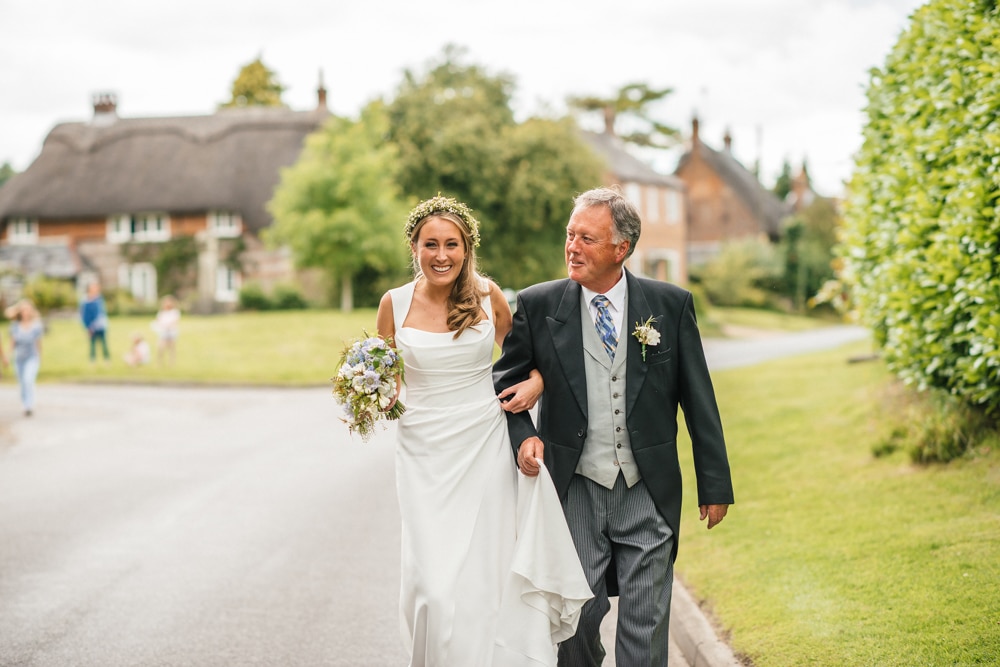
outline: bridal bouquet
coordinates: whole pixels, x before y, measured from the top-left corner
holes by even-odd
[[[350,433],[358,432],[366,443],[374,432],[375,423],[381,419],[396,420],[406,411],[404,406],[399,400],[389,408],[396,391],[397,378],[402,378],[404,369],[402,356],[389,342],[377,336],[370,336],[364,331],[365,338],[348,345],[342,354],[337,375],[332,379],[334,399],[344,406],[346,416],[341,419],[348,425]]]

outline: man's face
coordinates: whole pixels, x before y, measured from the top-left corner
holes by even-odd
[[[607,206],[599,205],[573,211],[567,227],[565,251],[568,277],[585,287],[599,293],[604,293],[617,282],[621,275],[621,267],[629,246],[628,240],[615,245],[612,239],[613,224],[610,210]]]

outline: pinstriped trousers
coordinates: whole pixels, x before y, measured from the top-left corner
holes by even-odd
[[[669,624],[673,571],[672,553],[674,534],[657,510],[643,480],[629,488],[621,474],[611,490],[580,475],[574,475],[563,504],[569,528],[594,597],[584,606],[576,635],[560,644],[558,658],[559,667],[600,667],[606,653],[600,639],[600,624],[610,608],[605,577],[610,561],[614,559],[619,587],[619,609],[615,653],[616,664],[620,667],[661,667],[667,664]]]

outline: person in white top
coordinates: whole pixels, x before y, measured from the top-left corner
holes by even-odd
[[[157,358],[161,366],[166,359],[170,365],[174,365],[176,358],[176,343],[179,332],[179,322],[181,314],[176,300],[171,294],[162,298],[161,306],[152,325],[153,330],[157,333],[158,339]]]

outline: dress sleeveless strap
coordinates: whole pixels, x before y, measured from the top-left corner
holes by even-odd
[[[415,286],[415,280],[404,285],[389,290],[392,302],[394,325],[394,329],[398,330],[402,327],[411,305],[413,295]]]

